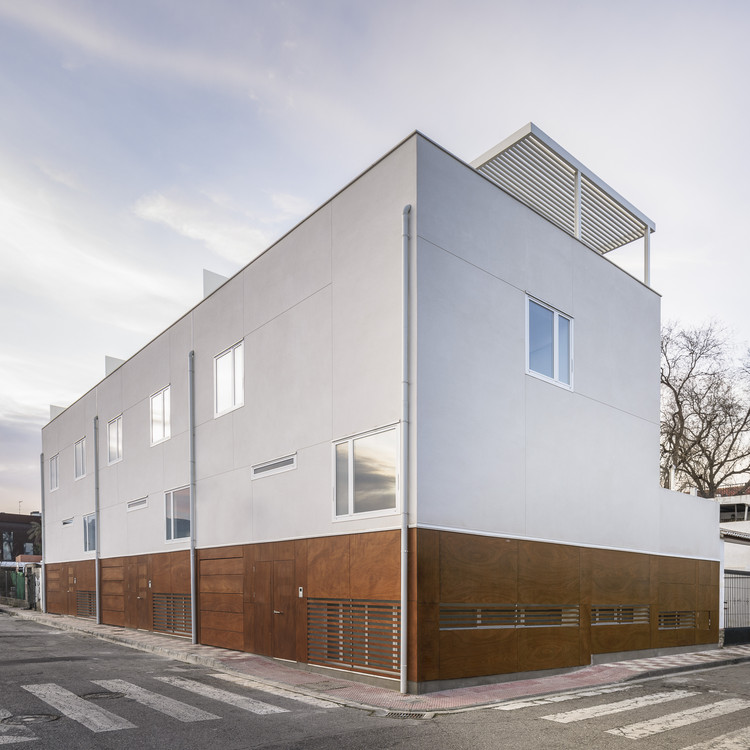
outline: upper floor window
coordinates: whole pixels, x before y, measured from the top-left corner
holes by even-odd
[[[182,538],[186,538],[190,536],[190,491],[188,486],[183,488],[177,489],[165,493],[166,535],[166,540],[173,540]]]
[[[120,415],[109,422],[107,426],[108,452],[108,463],[112,464],[122,459],[122,415]]]
[[[225,412],[240,406],[244,404],[244,347],[243,342],[239,342],[215,357],[215,415],[219,415]]]
[[[86,455],[85,447],[86,441],[85,437],[75,443],[74,450],[74,477],[78,479],[86,475]]]
[[[83,516],[84,544],[84,551],[96,551],[96,517],[94,513]]]
[[[528,297],[527,320],[527,372],[567,387],[572,387],[573,358],[572,341],[572,319],[552,308]]]
[[[150,397],[151,423],[151,443],[154,444],[170,438],[171,433],[170,423],[171,419],[170,410],[170,385],[162,389]]]
[[[50,492],[59,488],[59,476],[58,453],[49,460],[49,474]]]
[[[335,517],[350,516],[356,514],[395,510],[397,506],[397,473],[399,444],[397,430],[393,427],[334,442],[335,460]]]

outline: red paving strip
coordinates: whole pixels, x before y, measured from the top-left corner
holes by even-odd
[[[61,615],[52,615],[0,606],[0,612],[34,620],[50,627],[85,633],[137,649],[239,675],[251,679],[348,705],[398,712],[432,712],[458,710],[491,705],[515,699],[603,686],[653,675],[750,660],[750,646],[739,646],[696,652],[653,657],[590,666],[555,675],[451,689],[420,695],[402,695],[397,690],[369,685],[347,679],[334,672],[329,675],[298,668],[270,658],[247,653],[194,644],[180,637],[97,624],[93,621]]]

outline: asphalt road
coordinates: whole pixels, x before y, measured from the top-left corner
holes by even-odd
[[[203,667],[186,664],[0,613],[0,745],[57,750],[117,749],[162,750],[273,748],[316,750],[407,748],[418,750],[481,750],[485,748],[647,750],[748,750],[750,746],[750,664],[725,667],[575,694],[555,696],[423,719],[391,718],[279,691],[261,690]]]

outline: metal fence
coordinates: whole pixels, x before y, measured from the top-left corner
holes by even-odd
[[[725,570],[725,599],[724,603],[725,617],[725,645],[750,642],[750,571]]]
[[[16,599],[24,599],[25,595],[24,572],[13,569],[5,568],[0,568],[0,597],[4,597]]]

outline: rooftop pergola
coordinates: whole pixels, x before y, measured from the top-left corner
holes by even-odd
[[[530,123],[471,163],[474,168],[500,187],[596,252],[603,254],[639,239],[644,241],[644,283],[650,286],[650,233],[655,231],[655,223],[637,209],[542,131],[534,123]]]

